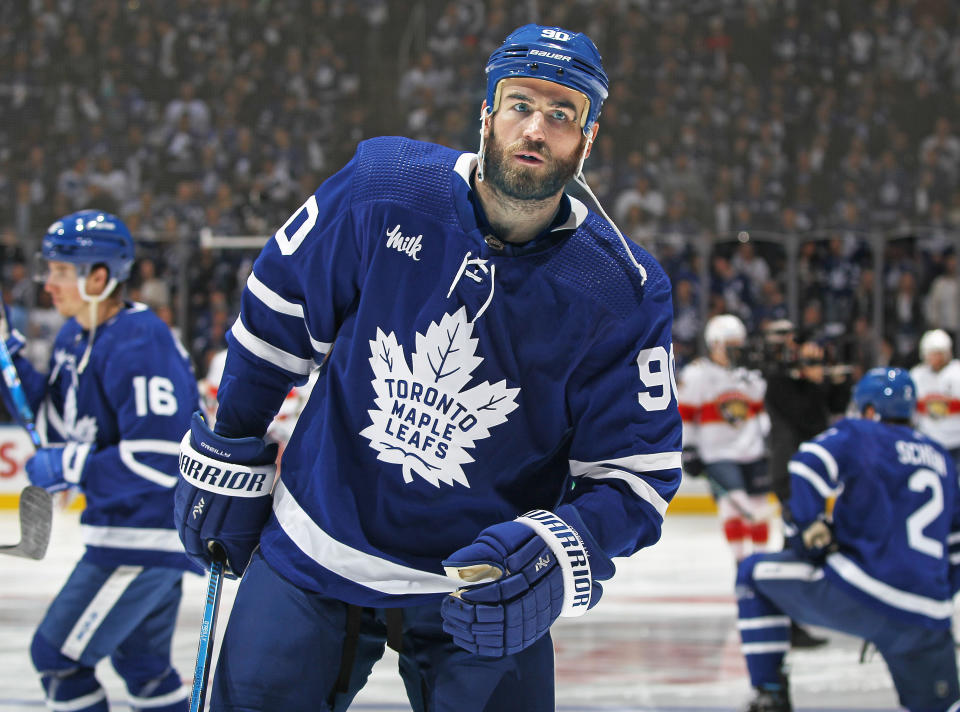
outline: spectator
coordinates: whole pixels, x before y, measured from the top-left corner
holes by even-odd
[[[940,328],[950,333],[956,337],[960,332],[960,277],[958,277],[958,259],[956,254],[949,254],[944,260],[944,271],[934,279],[924,303],[924,309],[927,325],[932,328]]]

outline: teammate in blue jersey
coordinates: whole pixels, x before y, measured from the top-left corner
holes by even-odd
[[[173,508],[179,441],[198,403],[198,388],[187,355],[168,327],[144,305],[125,301],[121,293],[134,259],[134,244],[128,229],[115,215],[87,209],[64,217],[49,228],[41,243],[46,265],[45,287],[60,314],[69,318],[55,339],[49,374],[37,373],[22,356],[14,359],[46,444],[25,465],[30,481],[51,491],[74,487],[85,493],[86,506],[80,520],[85,553],[50,606],[33,639],[31,653],[51,709],[91,712],[107,712],[106,694],[94,674],[95,665],[107,655],[126,684],[132,708],[163,712],[187,710],[187,690],[171,663],[171,641],[181,594],[181,578],[190,564],[174,527]]]
[[[789,643],[790,619],[830,628],[872,641],[886,662],[903,707],[913,712],[941,712],[960,709],[960,693],[951,627],[952,597],[960,588],[960,500],[956,467],[946,450],[937,442],[913,429],[910,424],[916,405],[916,388],[908,372],[900,369],[883,367],[870,370],[855,387],[853,401],[862,418],[844,419],[801,447],[788,464],[792,479],[786,534],[793,550],[749,557],[739,566],[737,587],[742,648],[756,696],[748,709],[752,712],[789,712],[791,708],[787,680],[781,668]],[[825,516],[825,503],[835,497],[832,517]]]
[[[396,137],[361,142],[353,159],[306,200],[264,247],[243,292],[241,315],[231,329],[215,432],[196,417],[183,444],[176,518],[189,555],[209,562],[211,541],[222,548],[231,574],[242,577],[212,684],[212,710],[345,709],[388,644],[399,651],[399,668],[414,710],[554,710],[553,649],[548,629],[559,615],[579,616],[597,602],[617,558],[654,544],[680,479],[681,424],[676,401],[671,340],[671,284],[657,261],[563,189],[589,155],[608,85],[597,48],[583,33],[529,24],[513,32],[487,63],[488,86],[478,155]],[[273,484],[273,450],[260,439],[287,392],[320,365],[320,375],[282,458],[282,476]]]

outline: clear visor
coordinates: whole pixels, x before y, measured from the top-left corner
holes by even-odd
[[[91,265],[48,260],[39,252],[34,255],[31,272],[35,282],[57,286],[66,286],[77,283],[81,279],[86,278],[89,274]]]

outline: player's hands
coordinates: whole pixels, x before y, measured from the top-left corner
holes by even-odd
[[[443,629],[452,635],[455,643],[470,652],[484,656],[499,657],[519,652],[543,636],[559,615],[579,616],[596,603],[603,591],[598,581],[610,578],[614,572],[614,565],[592,540],[572,505],[562,505],[556,514],[537,509],[513,521],[500,523],[483,530],[473,543],[455,552],[443,562],[448,575],[467,586],[442,600]]]
[[[797,539],[802,550],[798,552],[803,557],[816,562],[822,561],[828,554],[837,550],[838,546],[834,536],[832,524],[825,519],[821,517],[804,528]]]
[[[225,554],[227,577],[241,577],[259,541],[261,531],[272,510],[271,492],[276,475],[277,444],[268,444],[259,438],[229,438],[215,434],[197,411],[192,417],[191,428],[181,442],[180,467],[181,476],[175,492],[174,519],[188,557],[206,569],[212,560],[210,542],[216,542]]]
[[[39,450],[26,462],[25,468],[28,478],[32,485],[44,488],[49,492],[55,492],[66,489],[69,485],[65,479],[64,470],[65,447],[46,447]]]
[[[683,473],[693,477],[697,477],[705,474],[706,466],[701,458],[697,449],[692,447],[682,448],[681,457],[681,465]]]

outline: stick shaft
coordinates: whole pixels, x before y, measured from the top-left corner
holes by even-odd
[[[210,568],[198,648],[189,712],[202,712],[206,697],[208,679],[214,646],[215,630],[221,592],[224,566],[223,559],[218,558],[211,563]]]
[[[21,424],[27,431],[36,449],[42,448],[42,443],[34,424],[34,415],[28,401],[11,355],[5,344],[6,336],[9,332],[4,309],[0,305],[0,368],[3,374],[3,378],[17,411],[16,415]]]

